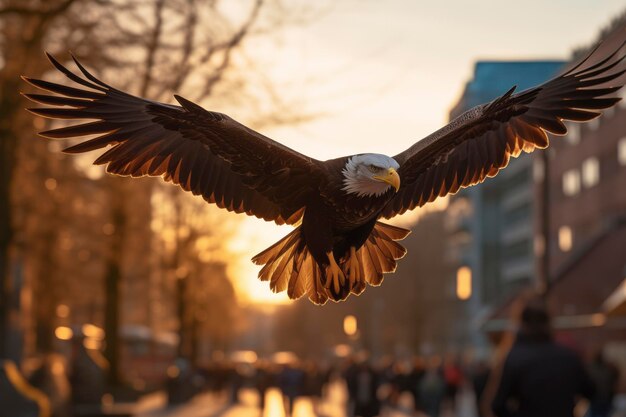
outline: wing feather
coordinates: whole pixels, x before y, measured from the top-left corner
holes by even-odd
[[[621,98],[605,96],[617,92],[624,84],[624,63],[626,56],[623,52],[625,42],[610,54],[599,56],[602,48],[598,46],[584,59],[568,71],[538,87],[514,94],[515,87],[490,103],[478,106],[466,112],[441,129],[394,157],[400,165],[399,173],[402,179],[402,185],[399,191],[383,210],[382,217],[390,218],[423,205],[437,198],[481,182],[488,177],[492,177],[507,166],[511,157],[518,157],[521,153],[546,148],[549,143],[547,132],[558,136],[566,134],[567,130],[564,120],[583,122],[597,118],[603,109],[609,108],[619,102]],[[616,84],[607,86],[610,81]]]
[[[26,98],[49,107],[28,109],[34,114],[49,118],[87,121],[82,123],[41,132],[41,136],[56,139],[98,135],[66,149],[67,153],[81,153],[109,147],[94,163],[106,165],[107,172],[125,176],[159,176],[227,210],[251,215],[281,224],[297,222],[301,216],[305,200],[316,187],[321,174],[320,162],[305,156],[252,130],[223,114],[208,111],[181,97],[175,96],[181,106],[160,103],[136,97],[118,90],[99,80],[73,58],[82,76],[69,70],[49,54],[51,64],[69,79],[87,89],[70,87],[46,81],[22,77],[32,86],[58,95],[36,94],[24,94]]]

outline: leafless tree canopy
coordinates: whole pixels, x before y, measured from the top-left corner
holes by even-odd
[[[50,69],[43,52],[49,51],[68,63],[70,50],[112,85],[153,100],[170,101],[173,92],[201,102],[224,103],[245,107],[247,113],[257,115],[256,125],[298,122],[311,116],[292,112],[270,83],[248,89],[249,73],[258,71],[245,56],[244,45],[249,38],[275,34],[282,25],[305,21],[314,15],[309,9],[290,10],[278,0],[253,0],[235,5],[213,0],[4,0],[0,4],[0,272],[2,278],[0,332],[5,332],[10,286],[14,285],[17,267],[23,275],[26,287],[33,290],[35,310],[24,316],[23,327],[28,329],[27,356],[52,349],[54,327],[79,322],[94,322],[107,330],[107,357],[112,363],[112,382],[118,382],[119,357],[115,335],[122,324],[148,325],[153,331],[181,331],[181,353],[193,358],[198,354],[200,340],[209,340],[212,348],[224,348],[238,327],[237,297],[227,275],[225,241],[237,224],[174,188],[153,180],[133,181],[103,176],[100,171],[60,154],[61,144],[36,138],[35,132],[49,128],[22,111],[25,105],[18,93],[28,88],[20,82],[19,75],[40,76]],[[72,314],[61,317],[56,313],[59,306],[68,306]]]

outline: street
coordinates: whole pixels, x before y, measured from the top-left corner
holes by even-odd
[[[226,397],[212,394],[202,394],[197,396],[189,402],[182,405],[166,408],[166,395],[161,392],[146,397],[139,405],[137,417],[286,417],[281,394],[277,388],[272,388],[267,391],[265,412],[261,414],[258,405],[258,393],[249,387],[240,391],[239,404],[232,405],[227,404]],[[319,415],[331,417],[346,417],[346,393],[343,384],[336,382],[330,385],[327,398],[319,405]],[[458,397],[458,412],[456,416],[449,410],[445,410],[440,417],[476,417],[472,393],[464,390]],[[412,414],[412,400],[409,395],[402,395],[397,409],[385,408],[381,413],[381,417],[405,417],[409,416],[426,417],[422,414]],[[301,397],[295,401],[293,417],[315,417],[314,405],[310,397]]]

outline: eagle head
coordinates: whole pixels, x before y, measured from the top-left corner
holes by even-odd
[[[378,196],[383,194],[391,187],[398,191],[400,184],[400,178],[397,172],[399,165],[393,158],[380,154],[360,154],[349,158],[342,172],[344,177],[343,182],[344,186],[342,189],[349,194],[356,194],[361,197],[368,196]]]

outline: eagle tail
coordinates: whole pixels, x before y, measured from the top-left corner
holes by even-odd
[[[352,282],[346,279],[337,292],[332,285],[326,289],[326,270],[315,261],[302,238],[301,226],[296,228],[283,238],[262,252],[252,258],[254,264],[263,265],[258,277],[263,281],[269,281],[271,290],[278,293],[287,290],[288,296],[292,299],[298,299],[306,294],[311,301],[316,304],[325,304],[328,300],[339,301],[345,300],[351,293],[357,295],[363,292],[367,284],[377,286],[381,284],[383,279],[383,274],[395,271],[397,265],[396,261],[406,255],[406,249],[396,242],[405,238],[411,231],[384,223],[377,222],[366,242],[355,254],[358,260],[361,275],[365,280]],[[347,278],[348,275],[350,252],[338,262]]]
[[[365,279],[355,283],[350,290],[350,292],[357,295],[363,292],[367,284],[374,286],[380,286],[383,280],[384,273],[394,272],[398,266],[396,261],[405,256],[407,250],[400,244],[396,241],[402,240],[410,234],[410,230],[380,222],[376,222],[375,226],[367,240],[356,253],[361,275]],[[345,273],[347,273],[349,253],[342,261],[342,267]]]
[[[288,296],[292,299],[297,299],[306,294],[311,301],[316,304],[325,304],[329,297],[327,290],[323,285],[325,273],[318,265],[309,251],[302,237],[301,225],[279,241],[252,258],[255,264],[263,266],[258,276],[263,281],[269,281],[271,290],[277,293],[287,290]]]

